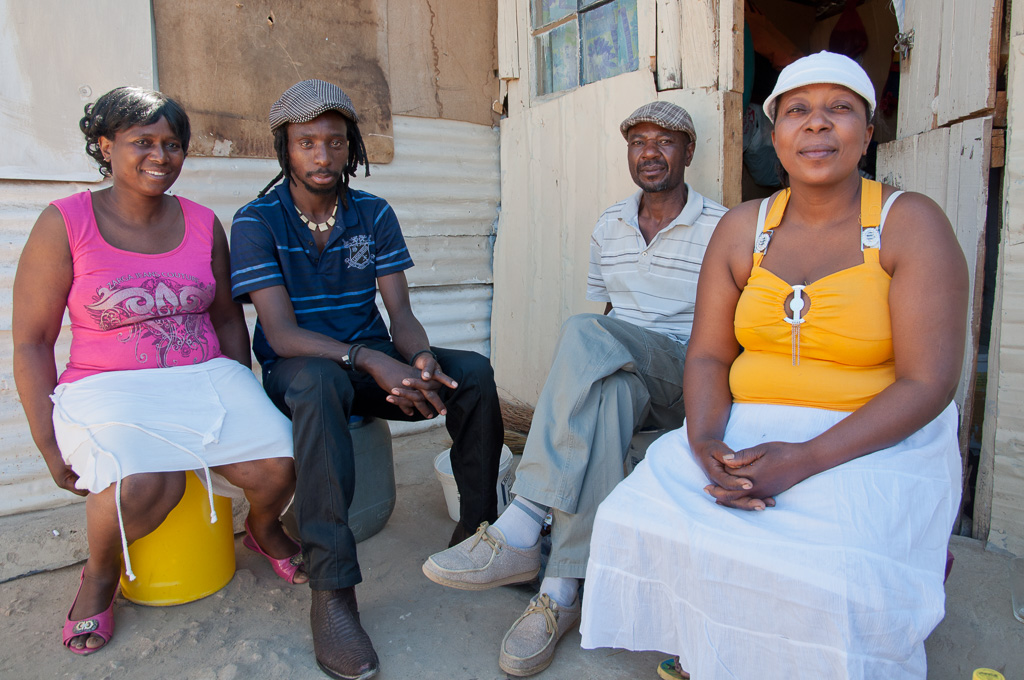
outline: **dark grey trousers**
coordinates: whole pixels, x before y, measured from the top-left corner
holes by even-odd
[[[386,401],[387,393],[366,373],[346,370],[332,360],[313,357],[296,357],[276,360],[263,374],[264,389],[281,411],[292,420],[295,462],[297,479],[294,510],[311,589],[330,590],[353,586],[362,580],[357,558],[355,541],[348,523],[348,514],[356,483],[352,442],[348,429],[349,417],[355,415],[406,421],[424,420],[423,415],[406,416],[398,407]],[[473,352],[432,347],[444,372],[456,381],[458,389],[443,388],[440,394],[447,408],[446,427],[453,440],[451,457],[454,475],[460,492],[461,523],[471,534],[481,522],[496,520],[496,483],[504,429],[492,369],[486,358]],[[404,362],[390,342],[365,343]]]

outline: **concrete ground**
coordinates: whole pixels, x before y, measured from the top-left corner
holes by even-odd
[[[0,582],[0,619],[5,640],[0,649],[0,678],[102,678],[228,680],[246,678],[323,678],[313,659],[308,620],[309,590],[303,586],[290,586],[277,579],[266,562],[243,548],[236,538],[237,571],[232,581],[218,593],[192,604],[164,608],[144,607],[119,599],[115,607],[117,626],[113,641],[102,651],[84,658],[60,647],[60,626],[74,596],[80,566],[72,566]],[[443,428],[394,440],[399,503],[384,531],[358,545],[365,583],[357,589],[363,621],[382,660],[381,678],[485,680],[505,678],[497,666],[497,648],[508,626],[522,612],[534,590],[529,587],[505,587],[481,593],[455,591],[428,582],[419,569],[426,557],[445,546],[454,525],[447,515],[441,489],[433,474],[432,457],[449,445]],[[954,537],[952,549],[957,558],[947,588],[947,616],[927,642],[930,680],[965,680],[980,665],[1001,670],[1008,680],[1024,680],[1024,626],[1013,618],[1009,601],[1008,557],[987,551],[978,542]],[[655,667],[664,655],[610,650],[582,651],[577,630],[562,640],[553,665],[539,677],[607,680],[656,679]]]

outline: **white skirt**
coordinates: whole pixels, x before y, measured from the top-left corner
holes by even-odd
[[[812,477],[777,496],[777,506],[756,512],[721,507],[702,489],[708,482],[704,472],[692,459],[685,426],[655,441],[643,462],[599,506],[592,537],[581,628],[584,648],[612,647],[680,655],[682,667],[697,680],[798,678],[926,678],[925,639],[944,616],[943,580],[947,543],[959,505],[961,472],[956,409],[952,403],[934,421],[895,446],[859,458]],[[766,441],[806,441],[835,425],[848,413],[790,406],[734,404],[724,439],[735,450]]]
[[[291,423],[271,402],[251,371],[233,360],[223,357],[198,364],[174,367],[105,372],[57,386],[51,398],[54,404],[53,421],[57,442],[65,462],[80,476],[75,487],[99,493],[116,483],[117,507],[127,570],[132,577],[120,508],[120,481],[126,476],[142,473],[200,470],[210,497],[211,522],[217,522],[211,494],[237,495],[234,488],[217,474],[211,479],[210,467],[268,458],[293,457]]]

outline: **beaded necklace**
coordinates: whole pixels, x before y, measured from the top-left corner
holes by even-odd
[[[336,224],[337,202],[335,205],[331,215],[327,220],[321,223],[316,223],[312,221],[296,206],[296,209],[302,222],[309,228],[309,230],[314,232],[318,230],[322,232],[326,232]]]

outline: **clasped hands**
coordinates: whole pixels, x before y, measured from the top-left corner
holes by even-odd
[[[429,419],[439,414],[446,415],[446,408],[439,394],[441,387],[458,388],[458,383],[444,373],[434,356],[428,352],[417,355],[411,366],[391,358],[369,372],[381,388],[388,392],[387,401],[398,406],[407,416],[412,416],[417,412]]]
[[[735,452],[720,440],[708,440],[692,446],[697,463],[703,468],[710,482],[704,489],[718,504],[739,509],[760,511],[775,505],[775,496],[813,474],[805,444],[781,442],[768,442]]]

